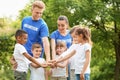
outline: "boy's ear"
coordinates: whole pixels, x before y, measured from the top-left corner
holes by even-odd
[[[20,40],[20,36],[16,36],[18,37],[15,39]]]

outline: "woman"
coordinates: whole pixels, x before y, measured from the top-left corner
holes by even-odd
[[[58,29],[53,32],[52,33],[50,36],[51,40],[51,44],[52,54],[52,59],[55,59],[55,55],[56,55],[55,49],[56,43],[60,41],[64,41],[66,44],[68,49],[71,45],[72,43],[72,38],[70,34],[68,29],[69,25],[69,22],[67,17],[62,15],[58,17],[57,24]],[[68,75],[70,75],[69,70],[70,72],[70,68],[68,65],[69,69],[68,67],[69,71],[68,69]],[[70,76],[68,76],[67,80],[70,80]]]

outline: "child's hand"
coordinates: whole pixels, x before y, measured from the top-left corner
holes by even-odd
[[[16,69],[18,65],[16,61],[13,65],[12,63],[12,69],[15,70],[16,70]]]
[[[84,80],[84,74],[80,74],[80,80]]]
[[[57,61],[55,60],[50,60],[47,62],[51,63],[55,63]]]
[[[44,63],[40,65],[41,67],[45,68],[49,65],[46,63]]]

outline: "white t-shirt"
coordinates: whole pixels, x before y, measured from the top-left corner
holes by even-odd
[[[39,68],[35,68],[30,65],[30,72],[31,70],[30,80],[45,80],[45,75],[44,68],[40,67]],[[45,61],[45,59],[43,58],[37,58],[39,59],[35,59],[40,63],[44,63]]]
[[[66,67],[62,68],[58,67],[57,68],[53,68],[52,71],[52,77],[67,77],[67,68]],[[57,58],[60,56],[56,55],[56,59]],[[62,61],[61,63],[63,63]]]
[[[63,57],[70,53],[71,51],[76,50],[76,54],[71,57],[72,59],[73,57],[73,61],[69,63],[72,63],[72,68],[75,69],[75,74],[80,74],[83,68],[85,60],[86,60],[85,57],[85,52],[86,50],[90,50],[90,59],[91,57],[91,45],[88,43],[86,43],[82,45],[80,44],[75,44],[71,45],[69,49],[62,54],[61,57]],[[85,72],[86,73],[90,73],[90,64],[89,64]],[[70,61],[71,61],[71,60],[70,59]],[[89,61],[89,63],[90,63],[90,62]]]
[[[85,63],[86,58],[85,56],[86,54],[85,53],[88,49],[90,52],[90,59],[91,57],[91,45],[88,43],[86,43],[82,45],[78,44],[76,48],[75,62],[75,74],[81,74],[81,73],[83,69],[83,67]],[[90,61],[89,64],[85,72],[86,73],[90,73]]]
[[[15,59],[15,61],[16,61],[18,65],[16,71],[25,72],[27,73],[29,64],[31,62],[22,54],[26,52],[27,54],[27,52],[24,46],[18,43],[16,43],[15,46],[13,55]]]
[[[70,53],[71,51],[75,50],[76,46],[76,44],[72,44],[67,50],[68,51],[66,51],[59,56],[62,57],[63,57]],[[75,69],[75,55],[73,55],[69,60],[70,65],[70,69]]]

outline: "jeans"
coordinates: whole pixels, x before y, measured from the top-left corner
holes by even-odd
[[[68,64],[68,75],[67,80],[70,80],[70,64]]]
[[[84,74],[84,78],[86,79],[83,80],[90,80],[90,74]],[[76,80],[80,80],[80,74],[75,74],[76,78]]]

